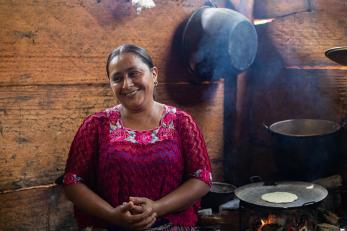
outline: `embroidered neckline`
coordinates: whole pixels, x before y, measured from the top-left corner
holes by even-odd
[[[119,116],[118,120],[121,127],[125,130],[131,131],[134,132],[144,133],[151,132],[158,129],[162,126],[163,120],[166,115],[169,111],[169,109],[167,105],[163,104],[164,109],[162,113],[161,112],[161,117],[158,126],[157,126],[154,128],[150,129],[138,130],[126,127],[124,125],[121,114],[120,110],[121,110],[122,105],[118,104],[120,105],[115,106],[118,107],[115,109],[119,112]]]
[[[127,141],[133,143],[148,144],[167,139],[172,139],[176,131],[174,125],[174,120],[176,116],[176,108],[164,104],[164,110],[160,119],[159,126],[155,128],[146,130],[136,130],[129,128],[124,127],[121,120],[121,116],[120,109],[121,105],[117,105],[112,108],[106,109],[106,113],[109,120],[110,129],[109,130],[110,138],[111,142]]]

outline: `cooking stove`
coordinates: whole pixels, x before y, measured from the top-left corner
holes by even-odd
[[[316,209],[316,205],[310,205],[297,208],[271,208],[267,207],[250,205],[249,203],[240,202],[239,212],[239,216],[240,230],[245,231],[266,231],[270,230],[281,231],[313,231],[317,230],[318,210]]]
[[[219,213],[207,216],[200,220],[204,227],[211,227],[207,230],[230,231],[236,230],[247,231],[267,231],[269,230],[284,231],[339,230],[343,230],[347,224],[347,209],[343,200],[344,187],[342,187],[342,180],[340,183],[340,177],[332,176],[333,177],[319,179],[314,182],[288,181],[258,182],[242,186],[235,189],[236,198],[220,206]],[[270,203],[262,200],[260,196],[266,193],[277,192],[275,191],[281,191],[293,193],[297,195],[298,199],[289,203]],[[328,193],[326,188],[330,189]]]
[[[311,182],[293,181],[280,181],[276,182],[258,182],[245,185],[240,187],[235,190],[235,195],[240,201],[239,208],[240,230],[245,231],[263,231],[267,230],[286,231],[312,231],[317,230],[318,212],[317,208],[322,201],[327,197],[328,191],[320,185]],[[267,201],[262,196],[269,193],[288,193],[296,196],[296,198],[289,202],[276,203]]]

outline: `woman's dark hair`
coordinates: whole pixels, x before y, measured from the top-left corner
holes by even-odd
[[[124,53],[132,53],[138,56],[150,69],[154,67],[153,61],[145,49],[135,45],[131,44],[124,44],[114,49],[109,55],[107,59],[106,68],[107,76],[109,79],[109,65],[111,61],[114,57],[118,56]]]

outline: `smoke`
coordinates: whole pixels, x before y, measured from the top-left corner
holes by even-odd
[[[201,37],[198,48],[193,58],[194,63],[196,63],[196,72],[204,80],[217,80],[223,77],[233,76],[238,73],[243,71],[251,65],[255,57],[257,49],[257,35],[254,26],[244,16],[237,12],[226,9],[222,9],[208,8],[202,14],[202,25],[204,32]]]
[[[204,35],[200,42],[199,48],[194,58],[194,62],[196,63],[196,68],[197,74],[205,80],[217,80],[224,76],[232,71],[228,49],[228,44],[229,40],[228,36],[228,29],[224,25],[217,33],[212,35],[208,34]]]

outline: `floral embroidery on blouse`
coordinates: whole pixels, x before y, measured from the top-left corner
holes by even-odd
[[[69,184],[73,184],[77,183],[81,181],[83,181],[83,179],[75,174],[65,174],[63,179],[63,183],[68,185]]]
[[[199,169],[197,170],[191,175],[197,178],[202,179],[206,182],[211,182],[212,180],[212,175],[210,171],[208,170],[203,169]]]
[[[110,130],[109,128],[111,142],[127,141],[132,143],[139,144],[152,144],[156,142],[173,138],[176,131],[174,124],[174,120],[176,117],[176,108],[164,105],[165,109],[160,122],[159,127],[150,130],[138,131],[130,129],[124,127],[121,120],[120,107],[122,106],[118,105],[116,106],[105,110],[110,122]]]

